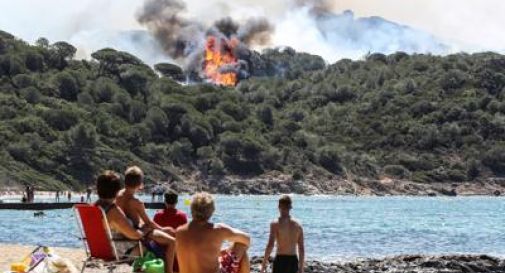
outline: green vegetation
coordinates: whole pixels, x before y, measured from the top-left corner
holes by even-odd
[[[47,189],[68,187],[81,188],[92,181],[97,172],[108,167],[121,172],[128,164],[139,163],[146,170],[149,179],[160,179],[206,168],[209,174],[218,175],[229,174],[256,175],[275,170],[294,175],[297,180],[310,173],[323,177],[342,176],[377,178],[385,176],[430,183],[435,181],[455,183],[505,175],[505,56],[491,53],[453,55],[444,57],[398,53],[390,55],[373,54],[360,61],[345,60],[323,67],[319,57],[287,51],[270,50],[263,55],[269,60],[269,70],[279,64],[284,68],[283,76],[254,78],[242,82],[234,89],[202,84],[183,86],[173,80],[181,78],[181,72],[175,65],[155,65],[159,74],[128,53],[105,49],[93,53],[91,61],[72,60],[77,49],[65,42],[52,43],[42,38],[33,47],[0,30],[0,185],[29,182]]]

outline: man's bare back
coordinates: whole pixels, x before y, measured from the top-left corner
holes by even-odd
[[[276,251],[277,255],[297,255],[297,248],[300,236],[302,230],[301,226],[297,220],[290,218],[281,218],[281,217],[271,223],[271,228],[275,236],[275,240],[277,244]]]
[[[219,264],[217,258],[220,254],[222,244],[224,239],[224,235],[226,231],[224,226],[218,224],[206,223],[201,224],[192,222],[177,229],[176,234],[176,251],[180,267],[180,273],[204,273],[219,272]]]
[[[248,256],[246,252],[250,244],[250,237],[246,233],[223,224],[216,224],[209,222],[215,208],[213,197],[207,193],[198,193],[194,195],[191,205],[191,212],[193,219],[191,222],[180,227],[176,231],[176,253],[179,264],[179,273],[217,273],[224,269],[224,272],[235,272],[236,267],[240,268],[240,273],[248,273],[250,269]],[[232,244],[229,249],[223,252],[228,254],[233,259],[224,259],[224,261],[231,261],[232,264],[228,263],[220,263],[219,258],[222,256],[222,245],[226,241]]]

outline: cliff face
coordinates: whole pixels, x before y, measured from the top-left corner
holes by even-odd
[[[268,50],[255,57],[268,61],[268,68],[283,70],[277,76],[254,77],[241,81],[234,89],[205,84],[180,85],[172,76],[161,76],[130,54],[109,49],[94,52],[92,61],[72,60],[76,48],[65,42],[52,43],[42,39],[35,45],[29,45],[4,32],[0,32],[0,185],[4,187],[30,183],[41,189],[82,188],[92,183],[95,175],[106,168],[121,172],[129,165],[138,164],[145,170],[147,182],[172,179],[185,188],[183,180],[194,180],[193,187],[206,187],[213,191],[263,193],[269,192],[395,194],[464,191],[480,192],[494,191],[495,183],[489,179],[505,175],[505,103],[503,93],[505,85],[505,56],[490,53],[453,55],[444,57],[398,53],[390,55],[372,54],[359,61],[343,60],[326,66],[320,57],[296,52],[291,49]],[[194,173],[223,179],[193,179]],[[165,65],[154,66],[164,71],[176,68]],[[383,181],[401,181],[391,185]]]

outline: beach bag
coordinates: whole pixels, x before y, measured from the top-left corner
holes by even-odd
[[[51,252],[51,250],[47,247],[41,246],[37,246],[33,251],[20,261],[15,263],[11,263],[11,272],[15,272],[19,273],[26,272],[34,272],[35,269],[40,267],[41,264],[47,259]]]
[[[157,258],[155,254],[151,251],[147,251],[145,255],[142,257],[136,258],[132,266],[132,272],[157,273],[164,273],[164,261],[161,259]]]

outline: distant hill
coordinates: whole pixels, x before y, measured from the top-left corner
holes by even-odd
[[[104,169],[123,171],[128,164],[138,164],[146,170],[148,181],[183,176],[200,171],[213,175],[231,174],[253,176],[272,171],[292,175],[299,180],[308,174],[320,177],[360,177],[374,179],[385,177],[410,180],[424,183],[477,181],[505,174],[505,56],[489,53],[469,55],[461,54],[444,57],[398,53],[390,55],[372,54],[359,61],[343,60],[327,66],[319,57],[295,52],[290,49],[265,51],[260,57],[270,68],[281,67],[282,72],[271,78],[270,73],[254,73],[263,76],[244,80],[235,88],[225,88],[204,84],[181,85],[173,80],[167,70],[156,72],[128,53],[105,49],[95,52],[91,61],[72,60],[76,48],[64,42],[51,43],[41,38],[36,45],[30,45],[5,32],[0,32],[0,185],[6,186],[32,183],[41,189],[71,188],[79,189],[92,182],[95,174]]]

